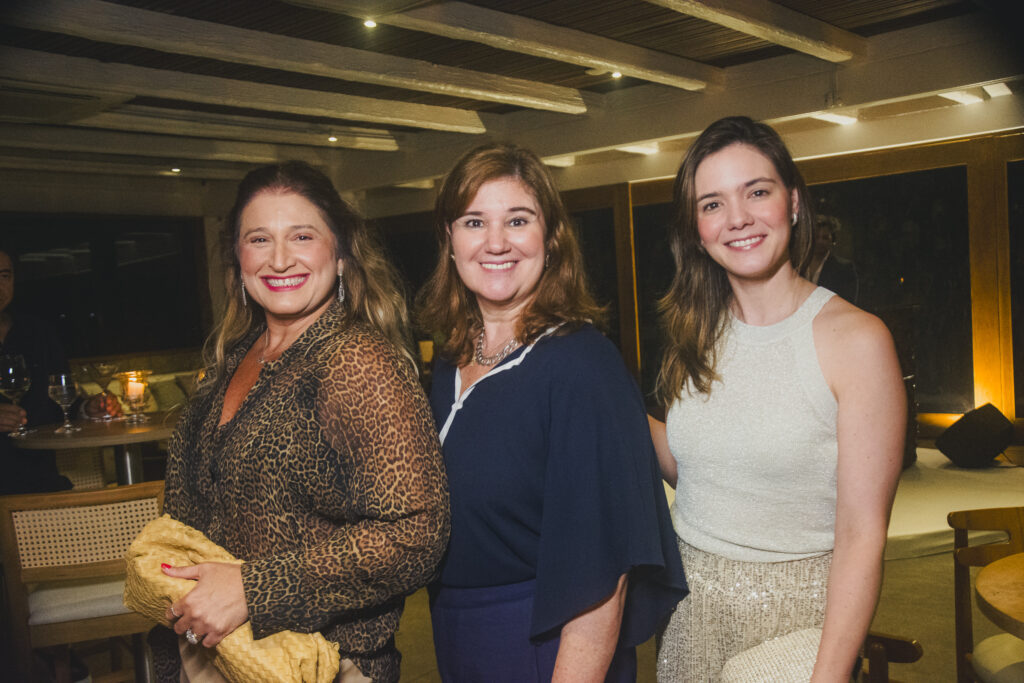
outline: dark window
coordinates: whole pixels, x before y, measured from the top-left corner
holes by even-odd
[[[953,167],[817,185],[811,188],[818,213],[836,218],[840,229],[835,237],[835,254],[855,267],[858,283],[858,306],[883,318],[892,330],[905,370],[913,372],[918,412],[963,413],[973,408],[973,370],[966,167]]]
[[[618,285],[613,211],[610,207],[571,213],[571,218],[576,228],[582,254],[589,288],[598,305],[606,306],[606,324],[602,330],[621,349],[619,323]]]
[[[663,296],[670,286],[674,268],[668,241],[668,227],[673,219],[671,202],[633,207],[633,212],[636,267],[641,373],[641,388],[650,403],[661,361],[662,345],[657,310],[657,301]]]
[[[201,219],[190,218],[56,215],[0,213],[4,228],[0,243],[16,252],[14,310],[29,312],[50,321],[58,331],[67,356],[78,357],[194,347],[201,345],[205,335],[202,320],[209,303],[199,300],[200,280],[207,282]]]
[[[1015,161],[1007,165],[1010,240],[1011,320],[1013,335],[1013,358],[1016,414],[1020,416],[1024,415],[1024,161]]]
[[[417,292],[424,285],[436,266],[438,251],[438,246],[432,226],[433,217],[431,213],[416,213],[375,219],[372,223],[379,231],[379,237],[385,248],[386,254],[402,277],[407,299],[411,305]]]

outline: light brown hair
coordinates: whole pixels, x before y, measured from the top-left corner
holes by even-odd
[[[811,259],[815,221],[806,185],[788,150],[776,131],[767,125],[741,115],[718,120],[705,129],[688,150],[676,177],[673,190],[674,218],[668,237],[676,270],[669,290],[658,302],[661,324],[666,342],[656,387],[658,401],[669,406],[690,385],[699,393],[709,394],[715,378],[716,348],[725,324],[732,291],[725,270],[702,249],[697,227],[695,178],[697,169],[706,158],[733,144],[748,145],[763,154],[774,166],[788,192],[796,191],[798,199],[797,220],[790,233],[789,250],[790,262],[799,274],[806,275]]]
[[[524,344],[530,343],[551,326],[567,323],[562,331],[566,332],[585,322],[600,323],[605,312],[594,301],[588,290],[580,251],[575,233],[550,173],[543,163],[533,152],[513,144],[495,143],[481,146],[469,151],[458,160],[443,182],[435,203],[434,226],[439,246],[438,261],[432,274],[417,296],[417,321],[423,329],[446,337],[438,353],[461,366],[471,361],[474,339],[483,329],[482,317],[475,297],[462,281],[452,259],[451,224],[462,215],[485,183],[504,178],[517,178],[534,195],[544,220],[545,230],[544,241],[547,264],[531,300],[525,308],[517,325],[516,336]]]

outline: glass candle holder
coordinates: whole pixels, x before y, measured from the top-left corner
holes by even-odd
[[[142,414],[148,399],[148,379],[152,372],[148,370],[139,370],[117,373],[116,376],[121,384],[121,396],[126,408],[126,421],[134,423],[146,422],[150,418]]]

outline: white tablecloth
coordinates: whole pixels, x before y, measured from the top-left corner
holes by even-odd
[[[1003,464],[981,469],[968,469],[956,467],[937,449],[917,448],[918,461],[902,473],[894,504],[888,532],[888,540],[885,559],[899,559],[944,553],[952,550],[953,534],[946,521],[947,513],[957,510],[1018,506],[1024,506],[1024,468]],[[992,532],[976,532],[979,538],[974,542],[996,541],[1006,535]]]

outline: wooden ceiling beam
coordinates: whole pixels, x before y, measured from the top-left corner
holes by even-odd
[[[1021,65],[1011,49],[993,49],[1000,44],[998,30],[982,18],[958,17],[871,37],[867,57],[842,66],[837,85],[834,66],[797,53],[729,68],[729,87],[713,95],[701,95],[647,85],[609,93],[602,116],[575,117],[554,123],[539,112],[521,111],[504,117],[502,135],[536,151],[542,157],[578,154],[630,144],[638,139],[665,140],[695,135],[716,118],[742,113],[758,120],[775,121],[805,116],[822,110],[823,94],[835,88],[846,108],[864,107],[999,81],[1021,79]],[[423,133],[399,155],[378,155],[379,164],[349,158],[363,156],[360,152],[347,153],[347,166],[339,170],[338,186],[354,191],[443,173],[469,145],[452,144],[450,137]],[[655,156],[633,158],[620,178],[646,178],[675,173],[681,156],[667,151]],[[560,179],[568,175],[576,179],[572,187],[605,184],[607,177],[596,179],[587,175],[591,166],[579,157],[574,168],[557,170]],[[949,107],[956,117],[967,121],[983,104]],[[835,127],[838,139],[849,135],[857,126]],[[657,157],[669,160],[663,168],[653,168]],[[987,101],[986,106],[1013,98],[1005,97]],[[1019,126],[1024,119],[1024,110],[1015,113]]]
[[[207,166],[191,164],[183,168],[180,174],[174,174],[169,171],[167,165],[158,162],[146,163],[136,160],[132,162],[68,159],[63,156],[56,156],[49,158],[13,156],[0,150],[0,169],[28,171],[39,171],[62,174],[69,173],[87,175],[102,175],[167,177],[239,181],[249,169],[248,165],[235,168],[227,166]]]
[[[1,47],[0,58],[4,65],[0,78],[26,82],[112,93],[119,93],[243,108],[284,112],[299,115],[363,121],[379,124],[404,126],[460,133],[482,134],[486,130],[478,114],[473,111],[324,92],[127,65],[11,47]]]
[[[583,114],[587,107],[579,90],[524,79],[507,77],[324,43],[207,22],[95,0],[36,0],[32,3],[22,3],[3,13],[4,22],[18,27],[69,35],[96,41],[143,48],[362,83],[367,83],[571,114]]]
[[[766,0],[645,0],[650,3],[713,23],[831,62],[843,62],[866,54],[867,42],[865,38]]]
[[[131,105],[68,122],[69,125],[125,131],[294,145],[305,145],[327,148],[335,147],[377,151],[396,151],[400,147],[394,136],[386,130],[344,126],[333,127],[325,124],[307,124],[286,120],[185,111],[178,113],[173,110]],[[329,136],[336,138],[333,142],[328,140]]]
[[[0,127],[0,147],[102,155],[110,154],[112,150],[130,150],[132,155],[177,160],[197,160],[260,165],[274,163],[287,159],[303,160],[314,165],[325,166],[329,164],[331,151],[307,147],[185,137],[109,131],[89,130],[81,128],[48,126],[25,124],[8,124]]]
[[[722,83],[724,78],[722,70],[669,54],[642,48],[581,31],[557,26],[536,20],[474,6],[463,2],[451,1],[421,6],[393,13],[374,15],[374,20],[380,23],[455,39],[476,42],[496,48],[607,71],[618,71],[624,75],[687,90],[699,91]],[[358,0],[286,0],[292,4],[361,17],[367,16],[367,4]]]

